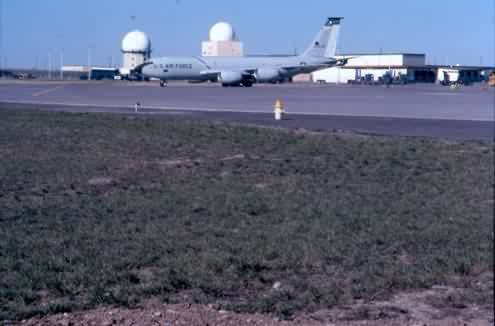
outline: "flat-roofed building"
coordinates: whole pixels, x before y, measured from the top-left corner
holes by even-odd
[[[334,67],[317,71],[312,74],[312,80],[316,82],[337,83],[347,83],[353,80],[357,80],[366,76],[376,81],[385,75],[389,75],[393,77],[400,77],[412,81],[416,81],[435,82],[435,72],[430,68],[426,66],[426,55],[413,53],[392,53],[370,54],[366,53],[362,54],[356,53],[354,54],[345,54],[337,56],[338,59],[348,59],[347,65],[339,67]]]
[[[433,83],[456,82],[469,83],[482,81],[485,77],[485,71],[489,71],[492,67],[465,66],[457,65],[453,66],[443,65],[430,65],[426,64],[426,55],[415,53],[383,53],[373,54],[365,53],[363,54],[356,53],[352,54],[345,54],[337,56],[338,59],[348,59],[347,63],[343,66],[324,69],[312,73],[310,80],[322,83],[348,83],[361,80],[374,81],[384,80],[384,78],[398,79],[405,82]]]

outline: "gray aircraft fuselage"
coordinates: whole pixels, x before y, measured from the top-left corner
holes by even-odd
[[[295,57],[191,57],[163,57],[151,60],[153,63],[143,68],[142,73],[147,76],[164,80],[185,80],[206,81],[211,80],[213,76],[222,71],[235,71],[239,72],[252,70],[265,69],[274,69],[281,70],[281,77],[291,77],[298,74],[305,73],[309,73],[328,66],[329,60],[316,59],[293,56]],[[283,68],[290,66],[290,69]]]

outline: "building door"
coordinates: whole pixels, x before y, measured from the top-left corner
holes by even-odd
[[[414,73],[414,79],[416,82],[429,83],[434,83],[436,79],[435,74],[433,71],[429,70],[416,70]]]

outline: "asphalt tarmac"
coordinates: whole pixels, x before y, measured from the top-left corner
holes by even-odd
[[[32,108],[78,112],[100,112],[133,113],[136,101],[140,103],[138,114],[145,114],[168,118],[180,118],[237,122],[259,125],[298,128],[319,131],[331,131],[336,130],[370,134],[430,137],[452,139],[494,141],[494,120],[495,91],[477,86],[465,87],[456,90],[434,85],[413,85],[384,87],[377,86],[321,85],[312,84],[258,85],[252,88],[223,88],[216,85],[191,85],[179,83],[163,88],[154,83],[96,82],[11,82],[1,81],[0,86],[0,108]],[[283,100],[287,112],[283,121],[273,121],[273,104],[278,97]]]

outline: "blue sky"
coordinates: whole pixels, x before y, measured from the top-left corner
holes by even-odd
[[[200,42],[207,39],[209,28],[219,20],[229,21],[233,25],[248,54],[291,53],[297,48],[300,53],[307,46],[327,16],[345,16],[339,47],[341,52],[407,52],[426,53],[429,63],[446,64],[495,65],[494,51],[495,7],[494,0],[327,0],[254,0],[244,1],[222,0],[83,0],[3,0],[3,29],[2,48],[9,67],[46,67],[50,51],[56,60],[63,49],[66,64],[86,64],[88,47],[92,48],[93,63],[102,65],[107,64],[114,58],[115,63],[121,63],[120,42],[125,33],[133,29],[143,30],[152,36],[154,55],[200,55]]]

